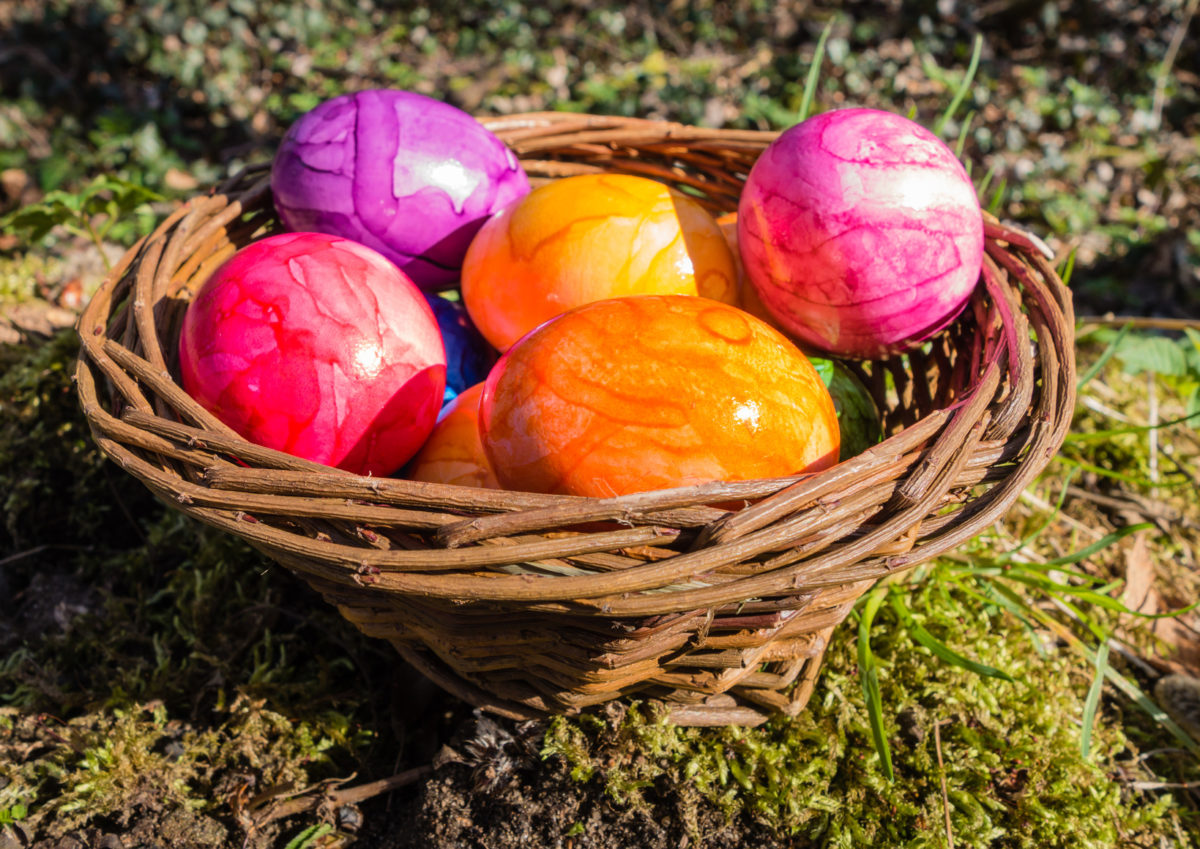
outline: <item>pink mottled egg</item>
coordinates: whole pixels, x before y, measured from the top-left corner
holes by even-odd
[[[214,272],[197,293],[186,311],[179,344],[183,389],[223,422],[251,442],[360,474],[388,475],[412,457],[433,429],[442,401],[447,366],[438,327],[424,295],[397,267],[375,251],[350,240],[324,234],[292,233],[268,237],[242,248]]]
[[[953,152],[936,135],[909,119],[884,111],[854,108],[818,114],[782,133],[762,154],[748,176],[738,209],[738,241],[746,274],[762,302],[783,328],[811,346],[845,357],[879,358],[903,352],[940,331],[958,315],[979,279],[984,244],[982,215],[973,184]]]

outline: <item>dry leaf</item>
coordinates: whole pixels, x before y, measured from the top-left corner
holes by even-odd
[[[1181,617],[1150,620],[1127,616],[1123,630],[1127,635],[1136,630],[1148,630],[1160,643],[1159,650],[1145,660],[1163,671],[1178,674],[1200,674],[1200,634],[1186,623],[1194,620],[1190,613]],[[1149,549],[1147,532],[1135,534],[1126,565],[1126,584],[1122,599],[1126,606],[1136,612],[1151,615],[1169,612],[1172,606],[1167,603],[1158,588],[1157,571]]]

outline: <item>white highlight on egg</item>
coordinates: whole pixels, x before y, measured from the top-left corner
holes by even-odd
[[[353,359],[355,370],[361,377],[370,378],[376,376],[382,368],[382,353],[380,347],[372,344],[364,343],[356,348]]]
[[[465,205],[482,182],[484,175],[468,168],[456,160],[427,155],[412,154],[406,157],[397,157],[393,177],[393,191],[397,197],[409,196],[425,188],[435,187],[445,193],[457,214],[462,214]]]
[[[750,430],[756,432],[759,428],[761,411],[758,402],[753,400],[747,400],[736,405],[734,413],[735,420],[739,423],[748,426]]]

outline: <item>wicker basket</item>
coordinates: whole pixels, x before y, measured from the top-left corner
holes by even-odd
[[[365,633],[389,640],[406,660],[444,688],[483,709],[518,719],[574,711],[626,695],[665,701],[678,724],[757,724],[778,711],[792,716],[805,707],[832,631],[874,581],[957,547],[998,519],[1055,454],[1066,434],[1074,404],[1073,314],[1070,298],[1041,242],[989,219],[982,277],[962,318],[919,353],[858,367],[881,408],[889,438],[865,453],[819,474],[649,492],[606,500],[482,490],[357,476],[248,444],[200,407],[178,386],[176,345],[182,314],[192,293],[232,251],[277,229],[265,169],[258,167],[185,204],[126,255],[88,306],[78,325],[83,344],[76,378],[82,404],[99,447],[170,506],[238,536],[302,577]],[[486,122],[516,151],[533,181],[599,171],[645,175],[691,191],[716,214],[734,210],[746,173],[774,133],[701,129],[656,121],[539,112]],[[733,513],[705,505],[745,502]]]

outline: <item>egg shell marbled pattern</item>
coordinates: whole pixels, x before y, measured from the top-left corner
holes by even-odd
[[[478,383],[462,392],[443,408],[434,430],[404,472],[404,477],[417,481],[495,489],[501,488],[482,445],[479,428],[479,410],[484,384]]]
[[[179,343],[182,385],[192,397],[247,440],[314,461],[361,474],[387,475],[399,469],[417,450],[435,425],[444,392],[445,358],[436,322],[422,293],[389,260],[356,242],[323,234],[295,233],[274,236],[249,244],[220,266],[198,291],[186,312]]]
[[[831,397],[811,364],[793,344],[763,322],[732,306],[691,295],[629,297],[600,301],[577,308],[537,328],[503,355],[486,380],[480,416],[484,447],[500,482],[509,489],[600,497],[714,481],[771,477],[824,468],[836,462],[839,447],[838,424]]]
[[[785,330],[818,349],[847,357],[878,358],[902,352],[938,332],[956,317],[979,279],[983,248],[983,221],[975,189],[955,154],[931,132],[907,118],[875,109],[843,109],[816,115],[784,132],[765,150],[752,169],[739,204],[739,242],[746,273],[763,302]]]
[[[568,177],[541,186],[485,223],[472,243],[463,264],[462,298],[475,324],[492,345],[502,352],[536,326],[574,307],[602,299],[647,294],[699,295],[729,303],[737,302],[736,271],[732,255],[715,220],[703,207],[679,192],[648,178],[613,173]]]
[[[468,244],[486,217],[530,192],[528,179],[510,149],[467,112],[432,98],[401,90],[377,89],[347,94],[325,101],[293,123],[281,143],[272,166],[271,185],[277,212],[287,229],[330,233],[362,242],[392,260],[421,287],[432,292],[455,284]]]

